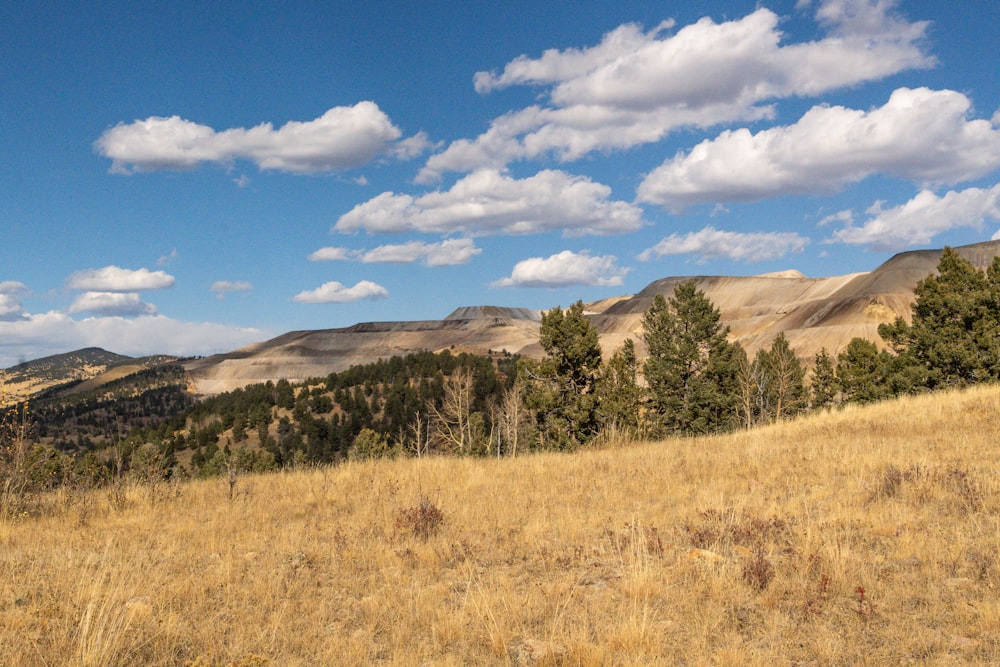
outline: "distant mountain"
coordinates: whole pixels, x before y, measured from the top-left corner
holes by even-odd
[[[67,391],[84,391],[142,370],[173,361],[178,361],[177,357],[162,355],[136,358],[114,353],[97,347],[90,347],[70,352],[54,355],[22,363],[0,371],[0,381],[9,397],[17,399],[60,387]]]
[[[855,336],[878,341],[877,326],[901,316],[908,319],[917,281],[934,272],[943,250],[920,250],[898,254],[871,272],[823,278],[808,278],[796,270],[745,277],[714,276],[672,277],[655,281],[635,295],[607,299],[587,305],[588,315],[599,332],[604,353],[611,354],[628,338],[636,339],[641,355],[642,316],[658,293],[668,297],[677,285],[692,279],[720,310],[723,322],[731,328],[731,338],[739,341],[752,355],[782,331],[801,358],[810,359],[822,348],[835,355]],[[484,354],[503,351],[536,357],[542,354],[538,341],[541,313],[530,309],[490,306],[461,307],[442,320],[361,323],[346,328],[293,332],[228,353],[185,362],[193,384],[201,394],[214,394],[252,383],[281,379],[299,381],[385,358],[420,351],[457,350]],[[955,248],[960,254],[981,269],[987,267],[1000,252],[1000,240]]]
[[[901,316],[908,319],[917,281],[935,272],[943,250],[917,250],[898,254],[870,272],[811,279],[794,270],[744,277],[722,276],[670,277],[655,281],[633,296],[614,297],[587,304],[587,315],[599,332],[604,353],[610,355],[629,338],[636,340],[638,354],[643,355],[642,316],[658,293],[668,297],[677,285],[692,279],[721,312],[722,322],[730,327],[731,335],[752,355],[782,331],[800,357],[809,361],[822,348],[835,355],[855,336],[879,342],[877,326]],[[542,311],[516,307],[470,306],[458,308],[442,320],[360,323],[344,328],[292,332],[227,353],[183,361],[191,390],[208,396],[255,383],[285,379],[295,382],[339,372],[354,366],[415,352],[449,350],[482,354],[513,352],[532,358],[543,355],[538,340]],[[8,395],[25,396],[62,384],[62,392],[85,391],[149,367],[176,359],[172,357],[131,358],[94,347],[20,364],[0,373],[0,381]],[[987,268],[1000,253],[1000,240],[954,248],[978,268]]]

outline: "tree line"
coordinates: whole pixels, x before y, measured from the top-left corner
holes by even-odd
[[[603,440],[630,440],[693,436],[750,428],[849,403],[866,403],[901,395],[1000,379],[1000,257],[983,272],[946,247],[936,273],[917,283],[911,321],[901,318],[878,329],[888,349],[857,337],[835,356],[822,349],[805,367],[781,332],[753,357],[731,339],[718,310],[692,280],[677,286],[669,296],[658,295],[643,316],[641,335],[606,357],[582,302],[544,312],[539,331],[544,357],[534,360],[503,353],[483,355],[423,352],[384,360],[297,384],[283,380],[245,387],[191,404],[180,400],[162,379],[174,370],[143,378],[150,395],[136,390],[126,401],[137,417],[121,432],[122,411],[101,403],[101,413],[115,418],[119,432],[106,434],[103,451],[42,420],[23,432],[34,444],[17,449],[20,463],[35,470],[40,484],[51,486],[73,477],[102,478],[134,468],[159,476],[178,474],[201,476],[375,457],[445,454],[465,456],[514,456],[535,450],[570,450]],[[83,425],[90,419],[80,405],[47,408],[41,415],[71,417],[70,424]],[[0,435],[0,466],[11,457],[10,438]],[[148,407],[174,405],[172,414]],[[638,344],[646,349],[641,363]]]
[[[648,354],[640,366],[631,339],[604,364],[594,328],[589,325],[580,302],[565,310],[555,309],[544,314],[540,339],[547,356],[539,362],[524,361],[522,376],[525,414],[536,445],[569,448],[591,441],[603,433],[649,438],[698,435],[751,427],[849,403],[868,403],[898,396],[1000,380],[1000,256],[983,272],[953,249],[945,248],[935,273],[917,283],[910,321],[901,317],[877,329],[888,350],[864,338],[855,338],[835,357],[822,348],[806,369],[782,332],[751,358],[739,343],[730,341],[719,311],[692,280],[677,286],[669,298],[658,294],[644,316],[642,339]]]

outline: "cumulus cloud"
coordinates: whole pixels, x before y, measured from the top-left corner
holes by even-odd
[[[494,170],[480,170],[460,179],[448,191],[435,191],[419,197],[387,192],[356,206],[337,220],[334,231],[353,232],[363,229],[371,233],[415,231],[429,233],[462,233],[474,235],[501,234],[530,234],[559,230],[568,235],[625,233],[636,230],[644,225],[641,209],[626,202],[610,200],[611,188],[582,176],[573,176],[557,170],[544,170],[527,179],[516,179]]]
[[[323,261],[342,261],[350,259],[352,255],[352,251],[343,247],[324,247],[315,251],[308,256],[308,260],[316,262]]]
[[[433,150],[440,147],[440,142],[432,142],[426,133],[422,131],[410,137],[398,141],[393,144],[390,149],[391,155],[397,159],[405,161],[418,157],[429,150]],[[362,176],[358,183],[362,185],[366,184],[366,180]]]
[[[364,263],[389,263],[406,264],[421,262],[426,266],[432,267],[456,265],[469,263],[473,257],[482,253],[481,249],[477,247],[472,239],[453,239],[435,243],[428,243],[417,241],[411,241],[404,244],[387,244],[368,250],[352,250],[341,247],[323,247],[307,256],[310,261],[342,261],[355,260]]]
[[[305,122],[290,121],[276,130],[270,122],[250,128],[234,128],[220,131],[179,117],[152,117],[116,126],[106,131],[93,145],[99,154],[112,160],[111,172],[124,174],[141,171],[190,169],[207,162],[228,164],[237,159],[251,160],[262,170],[276,170],[297,173],[311,173],[351,168],[366,164],[378,155],[391,153],[401,158],[411,157],[428,148],[429,143],[423,133],[399,142],[402,132],[374,102],[364,100],[354,105],[331,108],[317,119]]]
[[[476,247],[472,239],[453,239],[435,243],[428,243],[413,241],[403,244],[380,246],[360,254],[360,261],[364,263],[413,263],[419,261],[430,267],[457,265],[469,263],[473,257],[482,253],[482,249]]]
[[[0,293],[0,321],[8,321],[20,318],[23,314],[23,308],[20,300],[15,295]]]
[[[514,266],[511,276],[491,283],[493,287],[564,287],[580,285],[591,286],[617,286],[623,284],[623,277],[630,270],[618,266],[616,256],[591,256],[588,252],[577,253],[567,250],[545,258],[537,257],[520,261]]]
[[[71,289],[86,290],[98,292],[130,292],[142,290],[154,290],[168,288],[174,285],[175,277],[163,271],[150,271],[144,268],[132,270],[112,265],[97,269],[89,269],[77,272],[71,275],[68,280],[68,285]]]
[[[672,234],[639,255],[641,261],[673,255],[696,255],[701,263],[710,259],[722,258],[750,263],[772,260],[782,257],[791,252],[801,252],[808,243],[808,239],[795,233],[746,233],[718,230],[711,226],[707,226],[700,231],[684,234]]]
[[[1000,183],[988,189],[971,188],[960,191],[949,191],[941,197],[929,190],[923,190],[910,200],[898,207],[885,209],[879,201],[866,212],[871,216],[862,226],[847,225],[833,233],[832,240],[849,244],[864,245],[875,251],[896,251],[912,246],[929,244],[935,235],[952,229],[962,227],[981,229],[986,220],[1000,221]]]
[[[29,292],[28,288],[24,283],[17,281],[0,281],[0,294],[24,294]]]
[[[13,321],[23,318],[25,315],[20,297],[29,292],[27,286],[20,282],[14,281],[0,281],[0,321]]]
[[[271,333],[262,329],[233,327],[212,323],[179,321],[159,315],[130,318],[116,317],[89,317],[78,321],[66,314],[53,311],[29,316],[14,322],[0,322],[0,368],[7,367],[29,358],[38,358],[85,347],[97,346],[122,354],[137,356],[156,354],[169,354],[181,356],[204,355],[228,351],[271,337]]]
[[[78,296],[70,306],[69,313],[88,312],[99,315],[132,316],[157,314],[155,305],[142,302],[138,293],[132,292],[104,292],[88,291]]]
[[[966,96],[956,91],[900,88],[894,91],[885,105],[867,112],[838,106],[814,106],[794,125],[771,128],[755,134],[746,129],[724,132],[716,138],[702,142],[686,154],[679,154],[650,173],[637,188],[639,200],[677,210],[691,204],[725,201],[752,201],[785,194],[831,191],[879,172],[923,183],[954,183],[986,175],[1000,167],[1000,131],[984,120],[967,120],[972,103]]]
[[[370,281],[362,280],[352,287],[347,287],[336,281],[327,282],[314,290],[301,292],[292,299],[297,302],[313,304],[332,303],[344,303],[362,300],[375,300],[388,297],[388,291],[382,286]]]
[[[227,293],[238,292],[251,291],[253,288],[252,284],[246,281],[216,281],[211,286],[210,290],[216,294],[218,299],[224,299]]]
[[[478,72],[473,81],[479,93],[514,85],[547,86],[549,103],[514,111],[494,120],[487,132],[474,139],[454,141],[445,151],[429,158],[417,181],[428,184],[448,171],[469,171],[485,166],[497,168],[514,160],[552,154],[560,160],[574,160],[592,151],[625,148],[662,139],[668,133],[681,127],[708,127],[722,123],[767,118],[774,115],[768,101],[794,96],[814,96],[827,91],[879,79],[907,69],[931,67],[935,60],[921,48],[928,23],[908,21],[896,13],[892,0],[828,0],[817,5],[816,18],[827,34],[821,40],[783,45],[778,16],[764,7],[740,19],[717,23],[708,17],[671,33],[674,24],[668,21],[645,33],[636,24],[626,24],[605,35],[598,45],[582,49],[547,50],[536,60],[523,55],[508,63],[500,73]]]

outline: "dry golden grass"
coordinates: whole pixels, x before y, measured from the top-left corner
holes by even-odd
[[[832,412],[748,433],[498,461],[441,458],[363,463],[240,479],[231,502],[227,479],[193,482],[170,488],[129,487],[122,498],[62,491],[45,498],[44,513],[0,525],[0,662],[4,665],[505,665],[718,665],[995,664],[1000,662],[1000,530],[996,435],[1000,421],[1000,388],[991,387]]]

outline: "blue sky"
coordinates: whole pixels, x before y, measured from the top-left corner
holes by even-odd
[[[994,1],[778,0],[755,2],[463,2],[272,3],[7,2],[0,4],[0,240],[0,367],[93,344],[123,354],[212,354],[293,330],[341,327],[360,321],[440,319],[459,306],[489,304],[542,308],[635,293],[655,279],[675,275],[750,275],[794,268],[814,277],[870,270],[900,250],[988,241],[1000,228],[1000,7]]]

